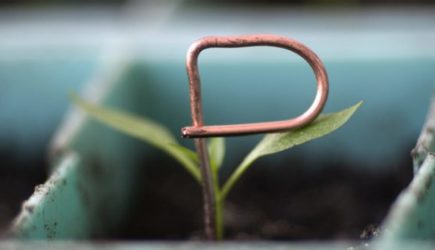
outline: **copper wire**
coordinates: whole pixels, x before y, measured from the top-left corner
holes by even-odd
[[[189,81],[190,101],[193,126],[182,128],[182,133],[183,137],[194,138],[200,164],[201,176],[203,188],[205,233],[208,240],[216,240],[215,205],[215,200],[216,196],[213,183],[213,178],[209,162],[209,157],[205,141],[202,137],[241,135],[260,133],[277,132],[299,127],[306,125],[317,117],[322,110],[326,102],[328,94],[328,79],[326,71],[321,61],[316,54],[307,47],[299,42],[285,37],[270,35],[246,35],[242,36],[227,36],[223,37],[213,36],[203,38],[192,44],[189,49],[187,55],[186,64]],[[249,46],[272,46],[287,49],[296,53],[303,57],[311,66],[315,74],[317,82],[317,92],[314,100],[311,106],[302,114],[295,118],[287,120],[244,124],[204,126],[203,121],[200,80],[197,62],[200,52],[207,48],[220,47],[246,47]]]
[[[186,61],[186,66],[189,80],[190,100],[192,119],[193,123],[192,126],[182,128],[182,136],[191,138],[221,136],[240,135],[262,133],[279,132],[303,126],[307,124],[316,118],[322,110],[326,102],[328,94],[328,77],[323,64],[317,55],[307,47],[301,43],[295,40],[280,36],[260,34],[261,35],[223,36],[211,36],[202,38],[191,45],[188,51]],[[198,68],[198,57],[201,52],[208,48],[224,48],[247,47],[249,46],[271,46],[286,49],[294,52],[304,58],[309,64],[313,70],[317,81],[317,92],[312,104],[305,112],[298,116],[288,120],[264,122],[240,124],[228,125],[220,125],[204,126],[203,121],[200,78]]]

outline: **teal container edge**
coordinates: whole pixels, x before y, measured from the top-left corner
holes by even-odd
[[[414,178],[408,187],[401,193],[392,206],[388,215],[383,224],[382,246],[387,247],[383,244],[393,244],[398,241],[405,240],[428,240],[433,241],[435,238],[435,187],[434,183],[435,175],[435,143],[434,139],[435,135],[435,97],[433,97],[427,117],[421,133],[416,145],[412,152],[414,161]]]
[[[13,222],[10,231],[11,236],[22,239],[85,239],[102,237],[122,220],[122,214],[126,213],[127,201],[132,193],[134,186],[131,181],[135,173],[134,169],[121,169],[114,166],[118,165],[135,166],[135,159],[127,156],[125,152],[134,152],[133,148],[137,148],[137,142],[90,120],[77,109],[72,108],[65,118],[51,144],[50,157],[51,174],[47,181],[43,184],[36,186],[33,195],[23,203],[21,212]],[[100,69],[90,81],[83,91],[86,98],[95,102],[102,102],[106,104],[114,103],[118,106],[128,108],[128,98],[123,98],[127,94],[117,90],[121,84],[115,82],[119,79],[124,79],[132,65],[128,58],[118,58],[100,67]],[[119,159],[103,156],[104,152],[110,152],[117,151],[121,155]],[[108,138],[109,142],[105,143],[98,137]],[[112,174],[120,178],[114,182]],[[113,98],[113,92],[118,93]],[[104,143],[104,147],[98,144]]]

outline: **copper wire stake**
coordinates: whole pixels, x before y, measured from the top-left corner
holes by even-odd
[[[279,132],[303,126],[314,120],[321,112],[326,102],[328,94],[328,79],[326,71],[323,64],[317,55],[306,46],[295,40],[280,36],[272,35],[244,35],[240,36],[215,36],[205,37],[197,41],[191,45],[188,51],[186,61],[186,65],[189,81],[190,103],[193,124],[189,127],[182,128],[182,137],[195,138],[195,144],[200,161],[200,165],[203,188],[204,209],[206,234],[207,239],[212,240],[216,239],[215,232],[215,222],[214,199],[215,191],[213,187],[211,170],[209,164],[209,158],[205,141],[202,137],[241,135],[261,133]],[[200,52],[205,49],[214,47],[219,48],[249,47],[247,46],[270,46],[282,48],[295,52],[307,61],[313,70],[317,81],[317,93],[311,106],[303,113],[297,117],[288,120],[242,124],[204,126],[202,109],[200,80],[197,62]]]

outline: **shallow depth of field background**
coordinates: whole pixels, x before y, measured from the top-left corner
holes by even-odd
[[[161,107],[145,114],[168,125],[175,134],[180,127],[190,124],[187,90],[187,78],[184,71],[184,55],[190,43],[204,35],[214,35],[260,33],[274,33],[298,39],[313,49],[324,61],[330,77],[331,90],[326,112],[338,111],[361,100],[365,102],[348,126],[330,136],[264,162],[264,165],[283,164],[315,165],[326,174],[329,166],[364,169],[371,175],[390,176],[387,197],[391,200],[411,179],[412,165],[409,153],[416,141],[425,117],[435,81],[435,5],[430,1],[376,1],[372,0],[338,1],[305,0],[293,1],[35,1],[1,1],[0,9],[0,231],[4,230],[19,210],[22,202],[32,194],[35,185],[43,183],[49,173],[49,149],[51,140],[70,105],[67,93],[80,90],[94,78],[107,62],[127,57],[138,62],[142,70],[136,76],[151,85],[149,97],[143,104]],[[269,48],[260,48],[237,51],[218,50],[203,52],[200,63],[203,85],[206,122],[211,123],[229,123],[281,119],[296,115],[310,104],[315,90],[312,73],[303,60],[294,55]],[[232,138],[228,140],[228,157],[225,163],[224,177],[259,138]],[[293,65],[291,72],[282,67],[283,60]],[[356,166],[348,166],[351,161]]]

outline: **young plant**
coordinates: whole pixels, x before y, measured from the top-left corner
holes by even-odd
[[[335,113],[325,114],[318,116],[314,121],[303,127],[286,132],[266,134],[260,141],[242,161],[222,186],[219,183],[219,170],[225,155],[225,143],[223,138],[213,138],[209,140],[208,144],[215,196],[214,204],[215,220],[214,224],[216,228],[213,230],[216,234],[216,239],[222,239],[223,235],[223,211],[225,200],[230,192],[237,182],[250,166],[258,159],[264,156],[274,154],[323,136],[327,135],[345,124],[362,103],[362,101],[350,107]],[[73,94],[72,93],[71,98],[73,102],[93,118],[119,131],[144,141],[165,152],[177,160],[184,169],[201,185],[201,177],[199,167],[199,161],[196,153],[190,149],[180,145],[172,134],[162,125],[152,120],[124,112],[101,107],[88,102]]]

